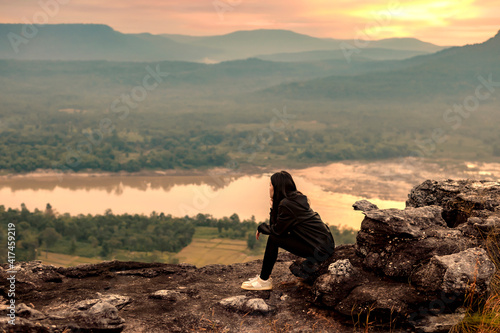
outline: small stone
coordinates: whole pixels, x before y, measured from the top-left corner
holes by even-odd
[[[17,314],[21,317],[31,320],[39,320],[43,319],[47,316],[46,315],[39,311],[30,307],[23,303],[20,303],[17,308]]]
[[[149,295],[149,298],[166,300],[175,302],[179,300],[181,298],[181,294],[179,292],[171,290],[159,290]]]
[[[230,310],[246,313],[257,314],[268,314],[272,312],[276,311],[276,307],[268,304],[261,298],[250,298],[244,295],[240,295],[227,298],[220,301],[219,304],[226,308]]]
[[[435,316],[428,316],[422,321],[415,325],[415,327],[419,332],[432,333],[448,332],[456,325],[462,321],[466,314],[462,312],[447,314],[442,314]]]
[[[99,299],[86,299],[88,300],[84,300],[77,302],[74,306],[75,308],[79,310],[87,310],[94,305],[99,302]]]
[[[117,308],[110,304],[106,302],[98,302],[88,310],[86,315],[89,326],[95,325],[98,327],[108,328],[113,327],[122,327],[125,320],[119,316]]]
[[[349,260],[350,259],[342,259],[344,260],[339,260],[329,265],[328,270],[332,275],[344,275],[348,276],[352,272],[354,268]]]
[[[118,309],[120,310],[131,302],[131,298],[127,296],[124,296],[116,294],[108,294],[102,295],[104,294],[97,293],[99,297],[100,300],[108,303],[114,306]]]

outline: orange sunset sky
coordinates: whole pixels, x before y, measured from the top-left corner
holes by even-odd
[[[238,30],[269,29],[286,29],[318,37],[327,37],[343,39],[379,39],[393,37],[415,37],[422,40],[442,45],[461,45],[481,42],[495,35],[500,28],[500,0],[420,0],[416,1],[392,0],[268,0],[264,1],[250,0],[101,0],[0,0],[0,23],[23,23],[26,19],[32,22],[42,10],[41,3],[57,3],[58,7],[48,19],[48,23],[99,23],[109,25],[116,30],[126,33],[150,32],[154,34],[167,33],[195,35],[213,35],[229,33]]]

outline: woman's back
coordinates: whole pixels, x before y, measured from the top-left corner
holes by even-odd
[[[281,212],[286,212],[279,215],[277,223],[281,223],[280,219],[285,218],[293,220],[286,232],[294,235],[301,239],[307,244],[318,249],[322,255],[327,255],[332,253],[335,246],[333,238],[328,227],[321,219],[320,215],[311,209],[307,197],[300,193],[283,199],[279,206]]]

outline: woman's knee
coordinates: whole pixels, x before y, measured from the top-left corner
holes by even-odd
[[[286,237],[273,235],[274,234],[270,234],[267,242],[279,247],[282,247],[283,244],[287,242]]]
[[[266,249],[270,249],[279,248],[279,239],[274,235],[269,235],[266,246]]]
[[[276,236],[273,234],[269,234],[268,236],[268,240],[267,240],[268,242],[273,241],[275,241],[277,236]]]

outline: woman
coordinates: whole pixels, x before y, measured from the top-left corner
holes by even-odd
[[[256,235],[257,241],[261,233],[269,236],[266,247],[260,275],[250,279],[242,284],[241,288],[248,290],[272,290],[271,272],[277,259],[278,249],[282,248],[296,255],[307,259],[304,263],[304,270],[311,272],[314,264],[328,259],[333,253],[335,245],[333,237],[327,225],[323,223],[319,215],[310,208],[307,197],[297,190],[291,175],[285,170],[272,175],[269,189],[271,201],[270,224],[263,223],[259,225]]]

